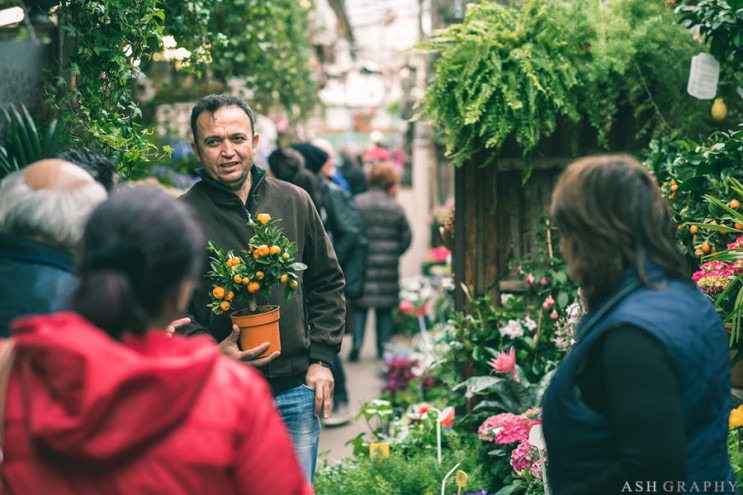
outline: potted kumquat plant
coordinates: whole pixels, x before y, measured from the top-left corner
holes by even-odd
[[[296,245],[287,238],[282,229],[277,225],[279,221],[266,213],[259,213],[255,218],[249,217],[247,226],[255,231],[247,247],[239,255],[231,250],[225,253],[211,240],[208,244],[212,256],[208,275],[213,283],[212,300],[208,305],[215,314],[222,314],[231,310],[230,319],[241,328],[240,343],[243,349],[251,348],[267,341],[272,345],[260,356],[266,356],[281,349],[279,334],[279,305],[258,304],[266,301],[271,290],[275,286],[283,285],[283,295],[286,300],[291,299],[299,286],[298,273],[308,268],[305,264],[295,261]]]

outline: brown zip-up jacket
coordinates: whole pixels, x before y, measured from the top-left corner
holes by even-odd
[[[246,248],[254,231],[246,225],[249,211],[253,217],[260,213],[268,213],[273,218],[279,219],[287,237],[297,245],[296,260],[305,263],[308,267],[300,276],[301,290],[289,301],[283,299],[283,287],[274,287],[267,303],[280,305],[281,356],[262,368],[275,394],[303,383],[310,360],[320,360],[331,363],[340,349],[345,323],[344,277],[321,220],[310,197],[304,190],[286,182],[265,176],[267,172],[256,166],[252,166],[252,184],[247,203],[243,204],[239,197],[209,177],[203,170],[198,171],[202,179],[179,198],[190,206],[205,231],[207,241],[212,239],[222,251],[234,250],[237,254]],[[212,284],[205,276],[196,289],[189,304],[189,313],[193,323],[177,329],[181,334],[209,333],[218,343],[229,335],[231,326],[228,315],[215,316],[208,307]],[[209,267],[205,264],[205,274]]]

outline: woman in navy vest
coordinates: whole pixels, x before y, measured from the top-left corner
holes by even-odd
[[[676,493],[736,493],[726,443],[730,402],[730,375],[727,341],[721,321],[709,300],[692,282],[684,259],[677,248],[671,214],[653,177],[633,158],[626,156],[596,156],[576,161],[562,174],[553,194],[551,214],[561,233],[561,247],[571,278],[580,284],[588,311],[576,330],[576,344],[558,368],[545,397],[543,423],[548,455],[548,475],[553,494]]]

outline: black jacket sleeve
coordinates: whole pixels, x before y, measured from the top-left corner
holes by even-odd
[[[331,236],[334,249],[340,266],[344,268],[354,250],[362,243],[363,235],[363,216],[351,196],[336,185],[326,182],[323,192],[323,205],[328,215],[327,230]]]
[[[608,418],[617,442],[618,460],[604,472],[587,479],[568,493],[573,495],[626,493],[627,486],[633,489],[640,483],[656,482],[660,488],[664,481],[684,481],[686,472],[686,451],[680,386],[669,355],[659,341],[643,330],[632,327],[621,327],[610,331],[596,345],[577,381],[582,398],[587,405]]]

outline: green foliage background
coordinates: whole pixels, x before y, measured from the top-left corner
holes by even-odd
[[[305,115],[317,102],[315,85],[307,64],[313,56],[306,35],[307,10],[294,0],[192,0],[173,2],[158,0],[45,0],[36,3],[43,12],[55,15],[64,34],[49,87],[48,100],[59,111],[60,121],[75,146],[94,148],[115,159],[127,168],[137,163],[161,160],[172,151],[167,145],[156,144],[151,131],[144,127],[141,110],[133,95],[134,86],[154,53],[161,50],[164,35],[173,35],[180,47],[190,51],[191,55],[181,62],[183,69],[192,71],[197,79],[225,82],[232,78],[241,78],[256,96],[252,102],[259,112],[280,105],[296,118]]]
[[[610,2],[572,2],[565,0],[524,0],[503,5],[490,2],[469,5],[463,22],[435,32],[430,41],[417,46],[438,56],[432,82],[419,105],[419,117],[427,117],[442,134],[448,157],[458,166],[477,153],[486,150],[499,151],[508,138],[513,138],[525,157],[532,153],[542,138],[551,134],[562,121],[588,125],[599,147],[611,148],[610,138],[620,120],[621,111],[626,111],[635,118],[637,138],[656,137],[677,128],[695,134],[705,129],[706,104],[686,96],[685,89],[691,57],[703,48],[679,22],[680,18],[660,1],[636,0],[618,0]]]

